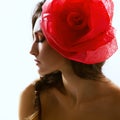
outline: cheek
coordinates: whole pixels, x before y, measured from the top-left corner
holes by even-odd
[[[62,68],[65,62],[65,58],[63,57],[55,51],[53,50],[51,50],[48,55],[47,62],[49,62],[45,64],[47,65],[53,69],[53,71],[56,70],[60,70],[61,68],[61,66]]]
[[[47,47],[43,50],[42,55],[42,57],[43,55],[46,60],[45,61],[50,64],[54,64],[55,62],[59,60],[60,56],[57,52],[56,54],[56,50],[55,52],[52,48],[49,47]]]
[[[41,52],[43,48],[44,48],[42,44],[38,44],[38,48],[39,54]]]
[[[42,43],[38,44],[38,49],[39,53],[37,57],[37,58],[42,64],[47,62],[48,61],[49,63],[50,59],[51,53],[50,47],[45,43],[47,42]]]
[[[46,43],[43,45],[39,45],[39,58],[43,65],[44,64],[46,66],[57,67],[58,66],[63,62],[64,58],[58,53],[47,44]]]
[[[38,58],[41,62],[41,60],[46,58],[49,53],[49,49],[46,44],[47,43],[42,43],[38,44],[38,49],[39,53]]]

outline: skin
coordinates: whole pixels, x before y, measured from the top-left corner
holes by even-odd
[[[109,80],[106,78],[101,79],[97,81],[91,80],[85,80],[75,75],[72,69],[70,62],[59,54],[54,50],[50,47],[46,40],[45,39],[42,43],[41,40],[43,36],[42,32],[38,31],[40,32],[34,33],[34,42],[31,49],[30,53],[35,56],[38,62],[37,63],[39,74],[43,76],[46,74],[59,70],[62,72],[63,83],[67,94],[62,94],[61,92],[54,88],[53,89],[45,90],[40,96],[42,108],[42,120],[119,120],[120,118],[120,113],[119,115],[120,107],[120,89]],[[24,120],[24,118],[32,114],[35,110],[33,105],[34,95],[34,85],[32,84],[25,89],[21,95],[19,114],[19,116],[20,120]]]
[[[67,60],[64,58],[49,46],[42,33],[43,32],[38,31],[40,32],[36,32],[34,35],[34,40],[31,51],[30,52],[31,54],[35,56],[39,70],[38,70],[40,75],[43,76],[46,74],[56,71],[60,69],[60,67],[65,65]],[[42,40],[43,38],[44,40],[44,41]]]

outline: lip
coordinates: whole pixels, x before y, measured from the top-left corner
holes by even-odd
[[[36,59],[34,60],[36,63],[36,65],[39,65],[40,63],[40,61]]]

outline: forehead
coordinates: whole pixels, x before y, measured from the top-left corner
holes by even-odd
[[[41,17],[38,17],[35,23],[33,30],[33,34],[37,32],[42,32],[40,24],[41,24]]]

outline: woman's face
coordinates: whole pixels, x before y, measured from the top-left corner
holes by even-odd
[[[45,76],[43,75],[48,74],[50,73],[61,69],[61,67],[63,67],[65,65],[66,59],[59,54],[53,49],[50,47],[42,32],[40,31],[36,32],[33,35],[34,40],[30,53],[35,56],[36,65],[37,65],[39,69],[38,71],[41,76]]]

